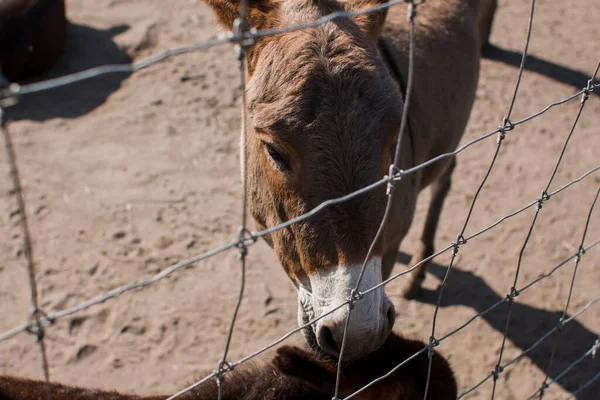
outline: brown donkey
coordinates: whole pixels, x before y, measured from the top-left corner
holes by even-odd
[[[405,5],[351,19],[337,19],[317,27],[261,38],[247,50],[247,150],[248,154],[247,171],[251,212],[259,228],[267,228],[299,216],[326,200],[342,196],[373,183],[388,173],[399,131],[408,63],[408,27]],[[475,96],[479,70],[480,50],[487,42],[497,0],[428,0],[418,7],[414,89],[410,107],[407,136],[403,139],[399,168],[406,169],[456,148],[466,126]],[[298,321],[303,324],[330,311],[349,299],[370,245],[381,222],[387,198],[382,188],[325,210],[312,218],[266,237],[298,291],[299,303]],[[368,263],[360,288],[364,290],[380,283],[390,275],[400,243],[410,227],[417,197],[421,190],[430,185],[433,193],[424,230],[411,264],[417,263],[432,254],[435,234],[442,206],[449,189],[454,160],[447,159],[401,179],[395,190],[395,202],[385,231]],[[380,0],[248,0],[247,23],[258,30],[309,22],[336,11],[356,11],[387,2]],[[345,360],[351,360],[373,352],[383,344],[393,326],[395,315],[394,307],[382,287],[366,295],[355,304],[349,324]],[[339,354],[348,307],[342,307],[304,331],[308,343],[335,356]],[[231,28],[239,12],[239,0],[204,0],[214,11],[221,26]],[[409,298],[415,295],[426,275],[424,265],[415,271],[404,295]]]
[[[329,361],[320,359],[314,352],[295,347],[285,346],[278,350],[276,355],[271,362],[260,366],[241,366],[226,375],[223,387],[223,400],[331,400],[335,383],[336,367]],[[404,339],[392,333],[381,349],[363,360],[348,363],[343,370],[340,395],[344,398],[377,378],[389,372],[400,363],[424,347],[423,343]],[[428,368],[428,357],[425,351],[389,376],[354,398],[365,400],[423,400]],[[455,400],[457,393],[456,383],[448,362],[437,354],[433,360],[428,400]],[[52,383],[52,400],[165,400],[168,396],[141,397],[110,392],[71,387]],[[0,376],[0,400],[45,400],[45,383],[37,381]],[[211,380],[179,398],[183,399],[212,400],[217,399],[217,386],[215,381]]]

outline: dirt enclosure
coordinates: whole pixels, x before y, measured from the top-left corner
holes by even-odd
[[[238,164],[239,99],[238,76],[230,44],[173,58],[132,75],[111,75],[28,97],[9,111],[10,128],[19,158],[33,234],[42,309],[51,312],[64,309],[123,284],[149,278],[172,263],[199,254],[235,237],[240,218],[240,190]],[[127,294],[55,323],[46,333],[52,380],[138,393],[174,393],[213,369],[220,358],[239,285],[239,263],[233,250],[184,269],[155,285]],[[69,0],[68,11],[71,22],[66,55],[51,73],[51,77],[103,64],[132,62],[173,47],[216,37],[212,13],[198,0],[147,1],[115,0]],[[600,26],[590,8],[596,0],[573,2],[538,1],[528,61],[513,115],[516,121],[572,94],[584,86],[598,63]],[[495,167],[477,203],[467,234],[474,232],[538,198],[547,183],[580,105],[576,99],[508,132]],[[461,247],[440,311],[437,331],[441,337],[507,295],[512,284],[519,254],[535,211],[533,207]],[[249,250],[246,293],[233,337],[230,360],[237,360],[296,327],[296,293],[267,244],[259,242]],[[474,109],[463,143],[499,126],[511,99],[527,27],[530,0],[503,0],[499,8],[491,40],[495,46],[484,60]],[[577,252],[589,208],[600,183],[599,171],[545,202],[523,258],[519,287],[525,285]],[[501,373],[496,399],[525,399],[540,386],[547,372],[554,377],[588,349],[600,333],[600,304],[595,305],[565,327],[553,368],[547,371],[553,336]],[[0,333],[24,322],[29,310],[29,288],[5,152],[1,152],[0,165]],[[505,362],[519,355],[555,326],[566,301],[575,263],[571,262],[515,300],[504,358]],[[492,372],[499,356],[507,310],[506,303],[442,343],[438,350],[449,358],[463,392]],[[439,249],[454,241],[495,149],[494,136],[461,153],[437,239]],[[600,159],[600,96],[590,96],[552,187],[553,191],[597,166]],[[437,288],[448,264],[449,254],[437,258],[425,282],[426,291],[411,303],[400,298],[404,276],[386,287],[398,310],[395,330],[413,338],[429,339]],[[0,344],[0,373],[41,378],[39,350],[30,336],[24,334]],[[571,314],[600,295],[600,245],[582,256],[569,309]],[[545,399],[564,399],[600,369],[600,360],[582,362],[548,390]],[[402,246],[395,272],[405,268],[423,221],[425,192],[411,231]],[[600,240],[600,210],[595,210],[585,243]],[[491,380],[468,397],[487,400],[491,392]],[[578,398],[597,398],[599,381]],[[285,343],[303,344],[299,333]]]

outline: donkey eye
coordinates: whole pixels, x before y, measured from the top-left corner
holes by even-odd
[[[264,142],[265,149],[270,159],[275,165],[275,166],[284,171],[288,171],[291,169],[288,162],[285,157],[280,154],[274,147],[272,144]]]

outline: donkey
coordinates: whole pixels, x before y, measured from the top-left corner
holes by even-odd
[[[317,27],[260,38],[247,49],[247,141],[244,145],[248,155],[247,172],[250,212],[260,230],[299,216],[326,200],[339,197],[369,185],[388,173],[398,136],[406,84],[408,56],[408,27],[405,7],[396,7],[350,19],[337,19]],[[466,126],[474,100],[478,78],[481,49],[487,42],[497,0],[428,0],[419,6],[416,24],[415,80],[406,134],[403,141],[398,168],[406,169],[456,148]],[[383,216],[387,198],[383,188],[326,209],[312,218],[269,235],[266,240],[275,251],[284,269],[298,290],[298,322],[302,325],[329,312],[350,298],[368,250]],[[390,276],[400,244],[411,224],[419,191],[431,185],[432,197],[423,234],[410,264],[415,264],[433,253],[434,238],[444,200],[449,190],[454,161],[446,159],[402,179],[396,186],[393,207],[384,232],[367,264],[359,290],[371,288]],[[249,26],[260,30],[310,22],[335,11],[358,11],[388,2],[381,0],[247,0],[246,20]],[[352,360],[373,352],[384,343],[394,324],[395,308],[381,287],[367,294],[355,304],[347,328],[347,348],[342,359]],[[304,330],[307,342],[314,348],[338,357],[349,307],[342,307]],[[231,29],[240,11],[240,0],[202,0],[213,10],[220,25]],[[425,276],[426,264],[415,271],[403,295],[408,298],[415,296]]]
[[[321,357],[313,352],[296,347],[285,346],[278,349],[271,362],[260,365],[240,366],[225,376],[223,386],[223,400],[331,400],[336,374],[336,368],[330,357]],[[363,360],[351,362],[344,366],[342,378],[340,382],[340,395],[347,396],[379,377],[389,372],[401,362],[420,350],[424,347],[424,343],[405,339],[392,333],[381,349]],[[371,400],[379,399],[400,400],[419,400],[423,398],[425,389],[429,362],[427,354],[423,352],[391,375],[360,394],[356,399]],[[436,355],[432,360],[431,380],[429,385],[428,400],[452,400],[456,398],[457,390],[456,382],[448,363],[443,357]],[[141,397],[111,392],[71,387],[53,383],[51,387],[52,399],[59,400],[163,400],[169,396],[157,396]],[[44,400],[46,392],[45,383],[26,379],[0,376],[0,400]],[[218,388],[216,382],[212,380],[181,396],[181,399],[214,400],[217,396]]]
[[[67,24],[65,5],[65,0],[0,0],[0,65],[2,74],[10,81],[20,81],[28,79],[45,72],[55,65],[62,53],[66,42]]]

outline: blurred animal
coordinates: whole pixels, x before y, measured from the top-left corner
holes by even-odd
[[[336,374],[336,366],[329,356],[320,356],[312,351],[289,346],[279,348],[271,361],[262,365],[256,364],[251,365],[245,364],[226,374],[223,383],[223,400],[332,400]],[[408,340],[392,333],[381,349],[364,359],[344,364],[340,387],[340,396],[346,397],[378,377],[382,376],[424,347],[423,342]],[[423,400],[429,361],[427,352],[423,352],[396,371],[389,377],[377,383],[355,398],[364,400]],[[164,400],[170,396],[152,396],[144,397],[120,394],[113,391],[103,391],[73,387],[52,383],[52,400]],[[428,400],[454,400],[458,394],[454,376],[446,360],[441,355],[435,355],[432,361],[431,379],[428,394]],[[0,400],[45,400],[45,382],[12,377],[0,376]],[[214,400],[217,396],[217,385],[214,379],[179,397],[183,399]]]
[[[65,0],[0,0],[0,66],[2,74],[11,82],[17,82],[30,79],[49,70],[57,62],[63,51],[66,39],[67,23],[65,8]]]

